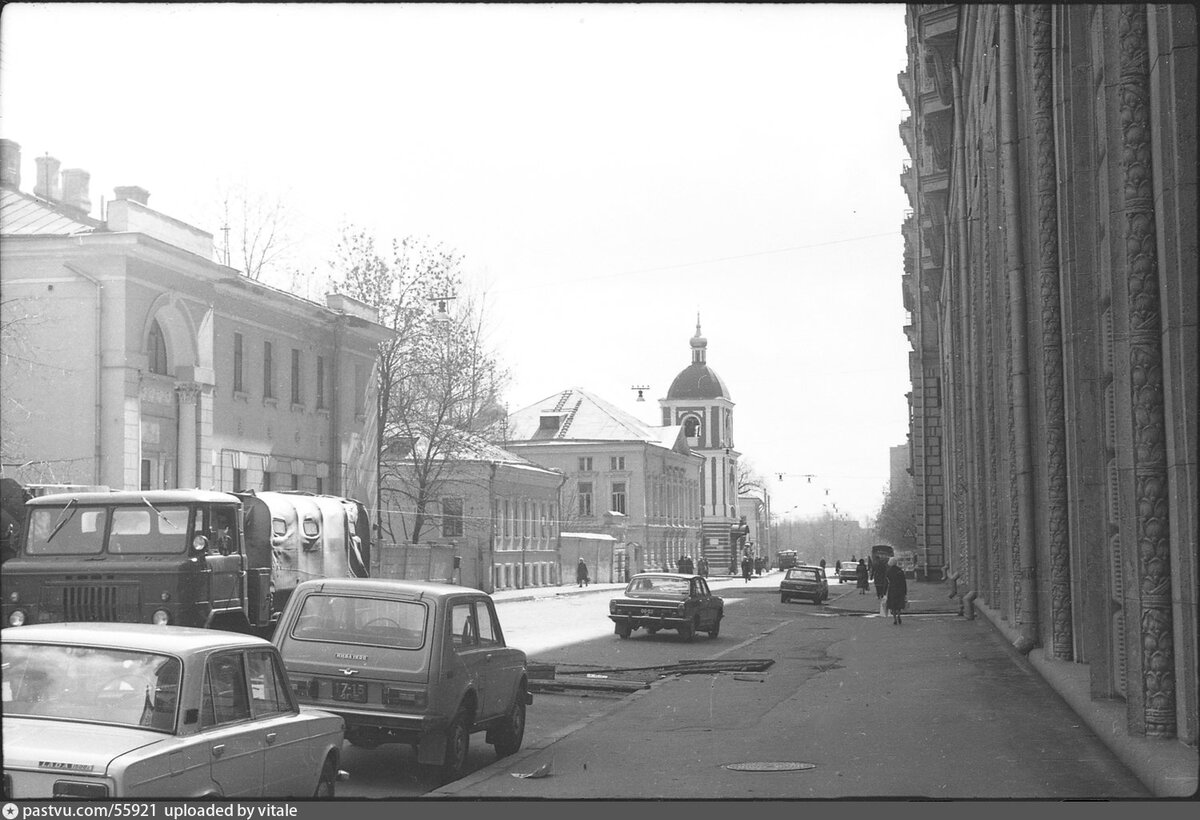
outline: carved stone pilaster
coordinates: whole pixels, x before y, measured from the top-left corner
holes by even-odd
[[[1122,166],[1126,228],[1125,235],[1129,341],[1135,515],[1138,579],[1140,594],[1140,638],[1146,736],[1170,738],[1176,736],[1175,663],[1173,642],[1168,487],[1163,386],[1160,303],[1149,114],[1149,69],[1146,6],[1122,5],[1119,26],[1120,68],[1119,105],[1122,134]]]
[[[1045,405],[1043,424],[1046,440],[1046,479],[1052,639],[1054,657],[1064,660],[1073,660],[1073,635],[1066,457],[1066,438],[1061,305],[1059,274],[1057,177],[1053,128],[1052,47],[1052,6],[1041,4],[1029,7],[1033,30],[1033,123],[1035,159],[1041,317],[1043,385]]]

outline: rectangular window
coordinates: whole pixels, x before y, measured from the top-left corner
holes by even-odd
[[[246,484],[246,470],[235,468],[233,471],[233,492],[239,492],[244,491]]]
[[[584,472],[590,472],[593,468],[593,461],[592,457],[579,457],[578,461],[579,465],[579,471]]]
[[[263,357],[263,394],[264,398],[274,398],[273,383],[272,343],[268,342],[264,342]]]
[[[148,459],[141,459],[140,482],[140,487],[143,491],[151,489],[151,461]]]
[[[580,482],[578,486],[579,512],[579,516],[593,516],[592,493],[592,482]]]
[[[463,499],[455,497],[443,498],[441,502],[442,510],[442,537],[463,537]]]
[[[503,514],[503,534],[505,538],[509,537],[511,533],[510,526],[510,503],[507,499],[504,501]]]
[[[321,477],[317,477],[315,480],[316,488],[315,490],[316,494],[320,495],[324,494],[324,479]]]
[[[325,408],[325,369],[323,356],[317,356],[316,363],[316,408]]]
[[[233,391],[236,393],[244,392],[243,372],[244,344],[243,335],[240,333],[234,333],[233,369]]]
[[[291,490],[300,490],[300,476],[297,474],[291,474]]]
[[[268,471],[263,473],[263,477],[262,486],[263,491],[270,491],[272,488],[272,474]]]
[[[612,486],[611,501],[611,510],[618,513],[626,514],[626,486],[625,482],[614,482]]]
[[[625,456],[612,456],[610,459],[610,469],[614,471],[625,471]]]
[[[295,405],[302,404],[301,365],[301,352],[297,349],[291,349],[291,403]]]

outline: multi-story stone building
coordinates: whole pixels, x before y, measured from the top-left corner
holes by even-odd
[[[675,377],[665,398],[659,400],[664,425],[682,425],[688,447],[703,458],[700,476],[700,498],[703,553],[712,567],[725,567],[738,558],[730,529],[739,523],[737,478],[739,453],[733,443],[733,402],[723,381],[707,363],[707,340],[702,334],[698,315],[695,335],[689,341],[692,353],[690,364]]]
[[[1192,5],[927,5],[907,6],[908,64],[898,79],[912,111],[899,130],[914,162],[900,175],[913,211],[905,221],[904,305],[911,312],[912,462],[918,501],[920,549],[930,569],[942,564],[961,574],[968,601],[994,621],[1105,738],[1157,739],[1122,757],[1159,794],[1192,794],[1196,788],[1197,698],[1198,389],[1197,302],[1197,26]]]
[[[600,533],[612,535],[636,557],[631,570],[675,568],[677,559],[686,554],[696,558],[700,532],[700,457],[690,451],[681,426],[651,427],[618,408],[581,389],[572,387],[509,415],[505,448],[539,465],[559,471],[567,477],[562,490],[561,531],[577,533]]]
[[[3,170],[0,188],[0,280],[3,286],[3,436],[5,474],[22,481],[102,485],[117,489],[194,487],[219,489],[293,489],[350,496],[372,505],[376,476],[374,372],[377,344],[389,334],[370,307],[344,296],[329,296],[324,306],[265,286],[215,261],[211,234],[151,209],[145,189],[122,186],[99,219],[92,217],[85,170],[62,170],[54,157],[37,157],[37,182],[32,195],[20,190],[20,146],[6,139],[0,146]]]

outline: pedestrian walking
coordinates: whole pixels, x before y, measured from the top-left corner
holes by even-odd
[[[860,558],[856,568],[857,577],[856,575],[857,586],[860,595],[865,595],[869,587],[869,571],[864,560]]]
[[[842,563],[839,559],[835,563],[835,574],[840,577],[840,572]]]
[[[707,560],[703,555],[697,559],[697,570],[700,575],[704,577],[708,577],[709,569],[709,565]]]
[[[752,560],[748,554],[743,556],[741,563],[741,567],[743,578],[746,583],[750,582],[753,566]]]
[[[882,616],[887,614],[885,597],[887,593],[888,581],[886,573],[886,564],[881,558],[880,560],[872,559],[871,572],[874,583],[877,596],[879,602],[880,614]]]
[[[893,624],[901,624],[901,612],[906,608],[907,585],[904,571],[898,564],[898,558],[893,556],[889,559],[885,577],[887,584],[886,598],[888,611],[893,615]]]
[[[588,568],[582,556],[577,563],[576,574],[577,585],[581,588],[589,585],[589,575]]]

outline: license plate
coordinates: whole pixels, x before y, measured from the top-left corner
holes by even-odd
[[[335,700],[365,703],[367,699],[367,688],[365,683],[357,682],[335,681],[333,683],[333,697]]]
[[[648,608],[644,608],[640,610],[639,614],[646,616],[652,616],[656,614],[655,610]]]

